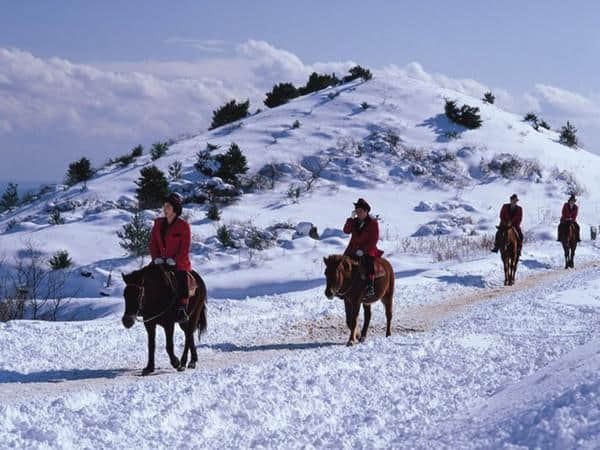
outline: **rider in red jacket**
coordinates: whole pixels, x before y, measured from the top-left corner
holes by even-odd
[[[566,230],[568,224],[573,222],[576,228],[577,241],[580,242],[580,227],[576,221],[578,213],[578,207],[576,204],[576,197],[572,193],[567,202],[563,205],[560,223],[558,227],[558,241],[561,241],[563,234]]]
[[[353,258],[362,258],[367,271],[368,280],[366,296],[370,297],[375,295],[374,287],[375,271],[375,258],[380,258],[384,252],[377,248],[377,243],[379,239],[379,230],[377,220],[369,215],[371,207],[364,199],[360,198],[354,203],[355,211],[352,217],[347,219],[343,229],[344,233],[351,234],[351,239],[344,253],[345,256],[349,256]]]
[[[523,240],[523,234],[520,227],[523,215],[523,211],[521,207],[516,204],[519,200],[517,195],[513,194],[510,198],[510,202],[503,205],[500,212],[500,223],[496,235],[494,247],[491,252],[497,252],[504,235],[507,229],[512,226],[517,232],[519,242],[518,243],[518,252],[520,256]]]
[[[151,233],[150,246],[150,253],[154,264],[165,264],[174,270],[177,283],[178,293],[181,303],[177,311],[177,322],[184,322],[188,320],[186,309],[188,301],[187,273],[191,271],[191,266],[189,255],[191,240],[191,233],[189,224],[180,217],[182,210],[182,197],[177,193],[171,193],[165,200],[163,207],[164,217],[156,219]]]

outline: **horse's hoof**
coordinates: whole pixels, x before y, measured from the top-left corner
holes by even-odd
[[[362,343],[366,341],[367,337],[366,336],[362,336],[359,338],[359,342]]]
[[[154,368],[151,368],[147,367],[143,369],[141,374],[142,376],[146,376],[154,372]]]
[[[181,365],[179,359],[175,358],[176,359],[171,360],[171,363],[174,368],[179,368]]]
[[[186,367],[182,365],[181,365],[177,367],[177,371],[182,372],[183,370],[184,372]]]
[[[196,367],[196,363],[195,361],[191,361],[188,365],[187,367],[191,369],[195,369]]]
[[[355,345],[356,343],[353,341],[348,341],[346,345],[347,347],[351,347]]]

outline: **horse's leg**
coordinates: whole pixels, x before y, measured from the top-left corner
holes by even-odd
[[[383,301],[385,307],[386,321],[386,337],[391,336],[391,325],[393,313],[393,292],[388,292],[384,298]]]
[[[568,244],[564,242],[562,243],[563,247],[564,254],[565,260],[565,269],[568,269],[570,264],[569,257],[569,251]]]
[[[183,370],[180,365],[179,359],[175,356],[174,349],[173,337],[174,333],[174,323],[169,323],[164,325],[166,341],[166,350],[170,359],[171,365],[175,368],[179,370]]]
[[[190,320],[185,323],[180,325],[180,327],[184,333],[185,337],[185,341],[184,348],[182,355],[180,359],[180,366],[185,367],[187,363],[187,358],[189,347],[188,332]]]
[[[366,341],[367,331],[370,323],[371,315],[371,306],[372,305],[364,303],[363,306],[364,317],[364,321],[359,340],[360,342],[364,342],[365,339]]]
[[[198,357],[194,339],[194,329],[195,328],[190,325],[188,329],[189,336],[185,338],[188,343],[188,346],[191,352],[191,360],[188,365],[188,368],[195,368],[198,360]]]
[[[350,330],[350,336],[347,345],[350,346],[356,344],[356,330],[358,313],[360,308],[360,302],[356,301],[357,305],[355,303],[345,299],[346,319],[347,325]]]
[[[505,278],[504,283],[505,286],[509,284],[509,266],[508,255],[503,254],[502,257],[502,258],[504,269]]]
[[[156,323],[145,323],[145,327],[147,332],[148,342],[148,362],[146,367],[142,371],[142,375],[147,375],[155,371],[155,366],[154,358],[155,354],[155,347]]]

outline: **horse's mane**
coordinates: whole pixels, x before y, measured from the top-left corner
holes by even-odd
[[[330,263],[334,263],[338,264],[343,260],[345,256],[340,254],[330,254],[326,259],[327,262]]]
[[[134,282],[138,284],[145,284],[145,280],[155,280],[161,284],[174,289],[173,277],[169,275],[166,269],[160,265],[153,264],[149,264],[139,269],[124,275],[125,282]]]

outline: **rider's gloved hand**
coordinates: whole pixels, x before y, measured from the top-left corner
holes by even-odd
[[[165,262],[163,258],[158,257],[156,258],[151,262],[156,265],[160,265],[164,263]]]
[[[166,263],[167,265],[171,266],[175,266],[176,264],[175,260],[171,258],[167,258]]]
[[[365,254],[364,253],[361,249],[358,249],[355,253],[356,256],[360,258],[361,257]]]

